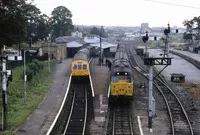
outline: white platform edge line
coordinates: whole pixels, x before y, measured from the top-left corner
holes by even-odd
[[[109,83],[108,94],[108,99],[110,95],[110,85]]]
[[[66,91],[64,99],[58,113],[57,114],[51,126],[50,127],[50,128],[47,133],[46,135],[49,135],[53,128],[60,114],[66,100],[68,93],[71,82],[72,73],[71,75],[70,73],[70,77],[68,82],[67,91]]]
[[[140,116],[137,116],[138,123],[140,134],[140,135],[144,135],[143,132],[141,124]]]
[[[88,70],[89,74],[90,84],[91,85],[92,95],[94,98],[94,92],[93,85],[91,77],[89,68],[88,67],[89,72]],[[92,57],[89,61],[89,65],[90,63],[93,58]]]

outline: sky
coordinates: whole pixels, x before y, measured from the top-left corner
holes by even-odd
[[[72,18],[73,24],[84,25],[92,25],[113,26],[139,26],[143,23],[149,23],[149,27],[166,27],[168,23],[172,26],[184,27],[182,22],[186,19],[189,20],[196,16],[200,16],[200,9],[199,0],[34,0],[33,4],[41,10],[41,12],[51,16],[51,11],[58,6],[64,6],[69,9],[72,13],[73,17]],[[163,4],[165,3],[173,3],[171,4]],[[158,3],[162,1],[164,3]],[[176,6],[181,5],[183,6]]]

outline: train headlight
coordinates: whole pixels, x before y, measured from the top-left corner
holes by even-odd
[[[119,73],[116,74],[119,75]]]
[[[124,74],[127,75],[127,73]]]

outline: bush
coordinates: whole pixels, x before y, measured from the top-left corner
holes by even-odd
[[[26,71],[27,79],[27,81],[30,81],[33,77],[35,75],[33,70],[29,67],[28,67]]]
[[[44,62],[41,62],[35,59],[34,61],[33,59],[33,62],[27,64],[26,69],[27,81],[30,81],[33,77],[34,76],[42,69],[43,69],[44,64],[42,63]],[[21,76],[22,79],[24,79],[24,73],[22,73]]]

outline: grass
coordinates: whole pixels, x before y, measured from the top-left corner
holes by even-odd
[[[0,135],[12,135],[14,130],[19,127],[26,122],[27,119],[30,115],[38,106],[44,98],[46,94],[50,88],[52,83],[52,81],[49,77],[48,68],[48,63],[44,61],[44,68],[38,72],[30,82],[27,82],[27,100],[25,103],[24,98],[24,84],[23,80],[20,76],[23,71],[23,67],[16,67],[13,71],[13,81],[9,82],[9,86],[7,89],[7,97],[8,101],[7,108],[7,128],[8,130],[4,132],[0,132]],[[0,108],[2,108],[2,102],[0,99]],[[52,62],[51,64],[52,68],[55,63],[56,62]],[[2,112],[0,112],[0,119],[2,119]]]
[[[182,84],[182,86],[188,89],[190,93],[193,98],[200,102],[200,84],[187,83],[183,83],[185,84]]]

